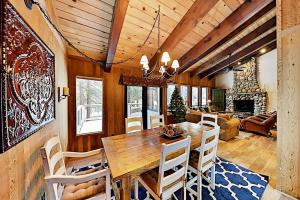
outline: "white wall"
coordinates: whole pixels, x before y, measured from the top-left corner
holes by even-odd
[[[233,87],[234,79],[234,75],[233,71],[228,71],[230,72],[220,74],[216,77],[215,84],[216,88],[223,89],[228,89]]]
[[[267,111],[273,111],[277,110],[277,50],[274,50],[270,52],[265,54],[258,58],[258,64],[257,79],[261,88],[262,89],[266,91],[267,91],[268,96],[267,107]]]
[[[263,90],[267,91],[268,96],[267,107],[267,111],[273,111],[277,110],[277,50],[273,50],[273,51],[267,53],[259,57],[258,58],[257,79],[260,86]],[[232,88],[233,84],[233,71],[228,72],[220,74],[216,76],[216,83],[215,81],[216,88],[225,89]]]

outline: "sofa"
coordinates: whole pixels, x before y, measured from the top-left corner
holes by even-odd
[[[259,114],[261,115],[252,116],[242,120],[242,126],[245,131],[257,133],[262,135],[269,136],[271,128],[274,126],[277,120],[277,114],[275,111],[275,113],[264,115]]]
[[[231,118],[234,116],[231,114],[221,114],[215,113],[218,114],[218,120],[217,122],[220,127],[220,134],[219,138],[222,140],[227,141],[233,138],[238,135],[239,135],[240,120],[239,119]],[[201,118],[202,112],[200,111],[189,110],[186,115],[186,119],[188,122],[197,123],[201,121]]]

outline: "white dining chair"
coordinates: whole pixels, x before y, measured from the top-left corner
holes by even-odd
[[[125,118],[125,129],[126,133],[131,133],[139,131],[142,131],[143,129],[143,118],[141,117],[128,117],[130,118]]]
[[[138,176],[135,180],[135,199],[138,199],[138,184],[140,183],[147,189],[154,199],[169,199],[173,196],[175,192],[182,188],[183,188],[183,196],[184,200],[186,199],[186,181],[188,165],[189,155],[190,151],[191,137],[189,136],[182,140],[169,144],[162,144],[161,153],[160,164],[159,168],[154,169],[144,173]],[[178,151],[183,150],[185,151],[183,153],[168,160],[167,156],[176,152],[180,152]],[[172,169],[179,168],[176,170]]]
[[[60,141],[58,137],[52,137],[41,149],[41,153],[43,161],[44,170],[45,174],[45,180],[47,191],[48,199],[55,200],[89,199],[93,197],[111,199],[110,171],[108,168],[104,168],[102,162],[100,167],[76,173],[68,173],[66,167],[65,162],[65,158],[69,157],[76,158],[84,158],[92,156],[98,155],[98,162],[102,160],[103,162],[102,156],[104,156],[104,149],[99,149],[87,152],[80,153],[78,152],[63,152],[61,146]]]
[[[165,124],[164,119],[164,115],[153,115],[151,116],[150,117],[150,128],[154,128],[158,127],[166,125]]]
[[[198,175],[192,179],[188,181],[187,186],[187,190],[196,196],[198,200],[202,200],[202,177],[209,183],[211,188],[214,190],[215,188],[215,167],[217,151],[218,141],[220,130],[220,128],[221,127],[217,126],[211,130],[204,130],[203,133],[200,149],[191,151],[190,155],[189,164],[189,170]],[[197,180],[197,191],[194,191],[191,186],[196,182]],[[211,178],[204,176],[208,174],[209,168],[211,170],[210,177]]]
[[[214,127],[218,126],[217,121],[217,117],[219,117],[215,114],[202,113],[201,117],[201,121],[197,124],[204,126],[209,126]]]

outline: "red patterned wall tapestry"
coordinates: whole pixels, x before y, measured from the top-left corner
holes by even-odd
[[[54,55],[51,51],[23,19],[7,0],[1,0],[1,54],[0,58],[1,62],[1,88],[0,92],[1,96],[1,114],[0,118],[1,124],[0,132],[1,136],[1,147],[0,151],[3,152],[7,150],[31,135],[51,121],[55,118],[55,97],[54,93],[55,85],[55,70]]]

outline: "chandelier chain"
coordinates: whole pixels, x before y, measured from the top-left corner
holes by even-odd
[[[116,62],[106,63],[105,61],[93,59],[78,48],[71,42],[68,40],[51,20],[45,10],[40,4],[40,3],[35,0],[32,0],[32,3],[38,6],[39,9],[42,14],[47,21],[52,27],[67,44],[72,48],[86,59],[95,64],[101,64],[99,65],[110,64],[122,64],[127,62],[136,58],[136,57],[147,43],[155,27],[156,22],[159,20],[160,20],[160,13],[158,10],[157,16],[156,14],[155,20],[149,33],[146,38],[142,44],[138,46],[137,50],[134,54],[134,55],[126,59]]]

